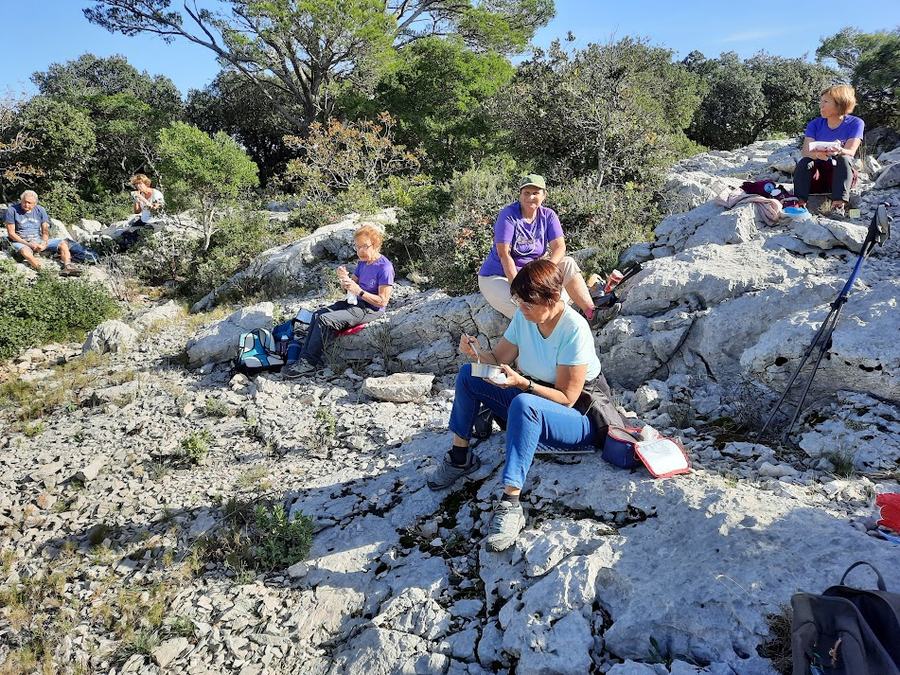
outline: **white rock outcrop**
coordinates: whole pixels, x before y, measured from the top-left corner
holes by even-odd
[[[137,332],[127,324],[118,320],[108,320],[99,325],[88,334],[82,349],[84,353],[91,351],[100,353],[117,352],[130,348],[135,342],[137,338]]]

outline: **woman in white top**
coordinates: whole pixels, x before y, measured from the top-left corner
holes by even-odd
[[[134,202],[132,211],[137,216],[131,220],[130,225],[141,225],[149,223],[151,219],[157,216],[165,206],[163,194],[157,189],[153,188],[151,179],[144,174],[136,174],[130,179],[130,183],[135,189],[131,194]]]

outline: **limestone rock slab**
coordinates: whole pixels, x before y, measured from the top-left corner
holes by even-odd
[[[363,392],[367,395],[378,400],[402,403],[420,400],[426,397],[430,394],[434,378],[434,374],[408,373],[395,373],[389,376],[366,378],[363,385]]]

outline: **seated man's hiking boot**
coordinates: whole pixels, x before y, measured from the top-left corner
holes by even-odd
[[[488,550],[496,552],[502,551],[513,545],[518,535],[525,526],[525,516],[521,504],[504,501],[500,501],[494,511],[489,533],[485,541]]]
[[[315,366],[314,366],[304,359],[300,358],[296,362],[285,367],[281,370],[281,374],[287,379],[295,379],[306,376],[312,375],[316,370]]]
[[[428,487],[433,490],[439,490],[450,486],[464,476],[474,472],[480,468],[481,464],[479,457],[470,451],[468,455],[466,464],[460,466],[452,463],[450,453],[448,452],[441,463],[429,473],[427,480]]]
[[[70,277],[79,276],[82,274],[82,270],[74,264],[70,263],[65,265],[64,265],[60,271],[60,275]]]

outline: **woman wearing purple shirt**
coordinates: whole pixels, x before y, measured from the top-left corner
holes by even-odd
[[[553,210],[542,205],[546,197],[546,187],[544,177],[533,174],[523,177],[520,183],[519,201],[509,205],[500,212],[494,226],[494,243],[488,256],[479,271],[478,281],[480,290],[490,305],[510,319],[516,313],[516,307],[511,300],[510,285],[520,269],[529,262],[545,257],[557,264],[563,274],[564,289],[589,320],[594,318],[594,305],[581,271],[574,259],[566,254],[566,247],[559,218]]]
[[[291,379],[310,374],[322,365],[322,354],[325,343],[339,331],[368,322],[380,316],[390,299],[394,281],[394,270],[392,264],[380,251],[383,240],[381,232],[370,225],[363,225],[354,234],[354,243],[359,261],[352,275],[342,266],[336,271],[342,288],[347,294],[347,298],[315,311],[298,361],[282,369],[282,374]]]
[[[845,217],[853,180],[852,161],[862,141],[864,130],[863,120],[850,114],[856,106],[855,90],[849,85],[835,85],[823,91],[819,102],[821,116],[808,123],[804,134],[803,155],[796,165],[794,176],[794,192],[800,206],[805,206],[809,196],[812,182],[817,173],[831,177],[832,217]],[[810,145],[814,141],[827,142],[837,142],[834,148],[823,150],[811,150]]]

